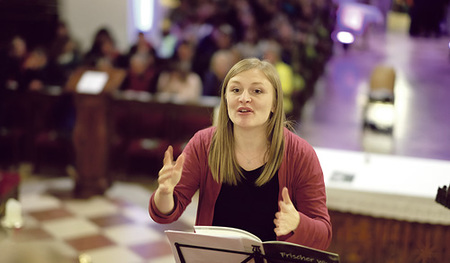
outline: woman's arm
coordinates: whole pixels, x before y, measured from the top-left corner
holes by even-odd
[[[313,148],[307,142],[295,135],[287,136],[284,168],[281,170],[283,179],[282,183],[287,187],[290,199],[300,218],[298,226],[285,236],[279,236],[277,240],[281,240],[308,246],[323,250],[327,249],[331,241],[332,234],[331,223],[326,204],[326,193],[323,174],[318,158]]]
[[[154,202],[156,207],[160,213],[165,214],[169,214],[173,211],[174,207],[174,201],[173,192],[175,187],[180,180],[183,168],[185,158],[183,154],[179,156],[176,162],[173,161],[173,150],[172,146],[169,146],[165,153],[164,160],[163,159],[164,166],[159,172],[158,183],[158,187],[155,193],[154,198]]]

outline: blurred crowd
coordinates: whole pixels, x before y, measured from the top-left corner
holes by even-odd
[[[305,101],[312,95],[315,83],[323,72],[326,63],[332,54],[332,44],[331,34],[335,25],[336,6],[332,0],[280,0],[276,1],[260,0],[191,0],[180,1],[178,6],[169,10],[161,25],[161,37],[159,43],[151,43],[143,32],[137,32],[136,40],[125,53],[117,48],[113,32],[106,27],[100,29],[94,34],[89,50],[82,52],[80,46],[70,33],[69,26],[63,22],[59,23],[53,39],[48,46],[28,47],[26,39],[18,35],[11,39],[9,49],[1,53],[0,72],[1,89],[22,91],[29,90],[41,90],[52,86],[63,87],[74,70],[81,66],[102,70],[112,67],[127,70],[127,75],[121,86],[121,90],[134,90],[162,94],[181,102],[192,102],[203,96],[220,96],[219,92],[222,80],[231,66],[240,59],[248,57],[256,57],[269,60],[275,65],[280,74],[285,96],[286,112],[296,117]]]

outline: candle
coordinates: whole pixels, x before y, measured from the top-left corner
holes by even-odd
[[[3,226],[10,228],[19,228],[23,226],[22,209],[20,202],[15,199],[11,198],[7,201],[5,209],[5,216],[2,222]]]

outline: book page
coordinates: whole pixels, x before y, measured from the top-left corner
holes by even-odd
[[[217,236],[234,236],[238,237],[247,238],[260,242],[262,242],[257,236],[247,231],[240,229],[230,227],[214,226],[194,226],[194,229],[196,233]]]
[[[212,263],[235,262],[241,262],[247,259],[252,253],[253,245],[261,247],[261,243],[256,241],[252,241],[235,236],[218,236],[210,235],[188,232],[167,230],[165,232],[169,240],[176,262],[180,263],[184,262],[189,263]]]

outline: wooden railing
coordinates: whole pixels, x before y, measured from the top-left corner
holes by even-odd
[[[175,147],[175,154],[179,154],[187,141],[197,130],[211,126],[214,109],[218,102],[218,98],[202,98],[198,103],[178,104],[145,94],[116,92],[109,94],[90,95],[65,92],[59,89],[51,89],[41,92],[23,92],[7,91],[2,93],[0,117],[0,162],[5,170],[24,162],[32,162],[36,173],[54,173],[64,175],[67,164],[74,166],[78,175],[83,178],[75,192],[80,192],[83,197],[101,193],[107,189],[116,174],[120,173],[128,175],[136,172],[152,174],[162,165],[163,152],[170,143]]]

